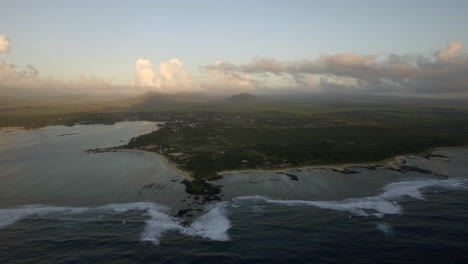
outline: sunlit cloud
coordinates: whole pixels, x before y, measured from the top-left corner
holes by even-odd
[[[22,67],[0,60],[0,95],[19,95],[23,96],[34,95],[78,94],[76,93],[91,94],[100,94],[129,93],[133,91],[128,86],[114,85],[110,82],[91,75],[81,74],[77,80],[70,80],[47,77],[42,77],[38,69],[31,65],[26,65]],[[10,43],[8,38],[4,35],[0,35],[0,52],[8,52],[10,49]]]
[[[235,64],[225,61],[217,61],[200,67],[200,71],[193,73],[186,71],[184,62],[176,58],[161,62],[156,69],[151,60],[141,58],[136,60],[133,71],[134,78],[126,84],[116,84],[92,75],[82,75],[76,80],[65,80],[42,77],[37,69],[30,65],[20,67],[0,60],[0,95],[6,91],[10,94],[33,91],[39,93],[120,93],[133,94],[151,91],[166,93],[193,92],[201,92],[209,94],[230,94],[242,92],[264,93],[282,91],[295,91],[328,93],[355,92],[365,93],[400,94],[468,94],[468,55],[462,52],[463,44],[457,41],[450,41],[446,48],[439,50],[429,57],[391,54],[390,55],[360,54],[353,53],[323,54],[314,59],[306,59],[291,61],[280,61],[274,58],[256,57],[244,64]],[[7,45],[2,46],[4,51],[10,50],[9,40]]]
[[[455,57],[458,52],[462,50],[463,46],[464,45],[460,42],[456,41],[451,41],[447,44],[447,48],[439,51],[436,53],[436,57],[441,60],[449,60]]]
[[[135,64],[134,73],[134,78],[132,82],[134,86],[145,88],[149,91],[154,91],[168,93],[197,91],[197,84],[194,80],[191,74],[184,70],[184,63],[178,59],[172,59],[168,61],[162,62],[159,65],[159,72],[155,72],[151,61],[147,59],[138,59]]]
[[[283,62],[278,61],[272,58],[256,58],[246,64],[236,65],[226,62],[215,69],[222,71],[228,76],[242,76],[242,74],[249,74],[254,77],[269,74],[279,75],[294,80],[297,86],[306,86],[311,76],[320,76],[320,89],[313,89],[317,91],[329,92],[352,91],[386,93],[452,93],[468,93],[468,55],[461,53],[462,43],[455,41],[450,41],[446,49],[438,50],[432,59],[421,56],[402,56],[393,54],[388,56],[366,55],[361,55],[353,53],[329,54],[322,54],[314,60],[306,60]],[[214,65],[208,65],[203,67],[208,70],[213,69]]]
[[[6,53],[10,51],[10,39],[5,35],[1,35],[0,33],[0,53]]]
[[[34,67],[30,65],[20,68],[15,65],[6,63],[0,60],[0,95],[20,95],[24,96],[33,95],[46,95],[69,94],[75,94],[79,93],[88,94],[108,94],[117,92],[120,93],[130,91],[129,87],[124,87],[117,85],[112,85],[111,82],[101,79],[91,75],[86,75],[82,74],[77,80],[68,80],[53,78],[41,78],[39,71]]]
[[[249,73],[238,72],[228,70],[232,65],[219,61],[215,62],[209,67],[204,67],[199,75],[195,76],[184,70],[184,63],[178,59],[173,59],[159,63],[159,71],[155,72],[152,61],[145,59],[138,59],[135,64],[134,73],[134,77],[132,85],[147,91],[153,91],[167,93],[190,92],[200,92],[218,94],[237,92],[253,91],[255,81],[251,79]]]

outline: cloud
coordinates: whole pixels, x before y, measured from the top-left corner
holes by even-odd
[[[449,60],[455,57],[458,52],[462,50],[463,46],[464,45],[460,42],[456,41],[451,41],[447,44],[447,48],[442,50],[440,50],[436,53],[436,57],[441,60]]]
[[[363,56],[353,53],[341,53],[343,54],[329,55],[321,55],[317,58],[315,63],[324,67],[344,67],[342,66],[349,67],[370,67],[375,65],[375,56],[369,55]]]
[[[152,87],[154,84],[154,79],[155,75],[153,67],[153,65],[150,60],[144,59],[138,59],[136,63],[135,62],[134,77],[133,84],[137,86],[144,87]]]
[[[0,60],[0,95],[11,95],[15,96],[20,95],[49,95],[81,93],[103,94],[118,93],[128,93],[128,91],[132,91],[128,86],[112,85],[110,81],[103,80],[94,76],[81,74],[78,80],[66,80],[50,78],[44,78],[40,76],[40,72],[32,65],[26,65],[21,68],[14,64]],[[0,52],[8,52],[10,48],[10,43],[8,38],[4,35],[0,35]]]
[[[194,76],[184,70],[184,63],[178,59],[173,59],[159,63],[159,72],[155,72],[152,62],[147,59],[138,59],[135,64],[134,71],[134,78],[132,82],[133,86],[143,89],[143,91],[156,91],[166,93],[189,92],[204,92],[214,94],[254,91],[255,81],[251,79],[250,74],[240,71],[237,67],[232,64],[221,61],[217,61],[207,67],[203,67],[200,75]]]
[[[455,41],[450,41],[446,48],[437,52],[433,58],[428,58],[421,56],[403,56],[392,54],[387,56],[369,55],[361,55],[353,53],[327,54],[322,54],[314,60],[301,60],[285,62],[281,62],[271,58],[255,58],[250,62],[246,64],[235,65],[227,62],[217,65],[209,65],[202,67],[208,71],[215,70],[226,76],[242,76],[247,73],[253,79],[270,74],[294,81],[296,87],[305,87],[310,86],[310,79],[319,79],[319,89],[314,81],[315,91],[333,92],[344,91],[355,91],[377,93],[468,93],[468,56],[461,53],[462,43]]]
[[[10,51],[10,40],[7,36],[3,35],[0,34],[0,53],[6,53]]]
[[[217,61],[201,67],[199,73],[193,74],[186,71],[184,63],[178,59],[173,59],[159,63],[157,70],[149,59],[137,59],[134,65],[134,76],[129,85],[118,85],[91,75],[82,75],[76,80],[65,80],[41,77],[40,73],[35,67],[28,65],[21,67],[0,60],[0,94],[29,92],[60,93],[139,93],[149,91],[156,91],[166,93],[189,92],[202,92],[214,94],[229,94],[243,92],[281,92],[295,91],[335,93],[346,92],[394,94],[429,94],[449,95],[462,94],[468,96],[468,55],[462,52],[463,44],[456,41],[450,41],[446,48],[439,50],[431,56],[390,54],[385,56],[372,54],[359,54],[350,52],[334,54],[322,54],[314,59],[305,59],[290,61],[283,61],[266,57],[256,57],[246,63],[236,64],[225,61]]]
[[[185,92],[198,90],[197,84],[194,80],[190,73],[186,72],[184,69],[184,63],[178,59],[172,59],[168,61],[162,62],[159,65],[159,72],[155,72],[152,62],[147,59],[138,59],[135,64],[134,73],[134,78],[132,82],[133,85],[138,87],[145,88],[148,90],[152,90],[169,93],[174,92]]]
[[[30,65],[26,65],[24,70],[19,70],[18,72],[16,65],[12,64],[8,64],[3,61],[0,61],[0,86],[25,86],[23,85],[33,86],[39,80],[38,73],[37,69]]]
[[[104,95],[123,94],[131,94],[135,92],[130,86],[115,85],[110,82],[91,75],[86,75],[82,74],[77,80],[66,80],[50,78],[45,78],[41,77],[39,71],[34,67],[30,65],[27,65],[21,68],[13,64],[9,64],[1,60],[0,61],[0,95],[19,96],[47,95],[70,94],[100,94]]]
[[[222,93],[245,92],[249,92],[253,91],[257,83],[253,80],[250,74],[242,71],[236,66],[230,63],[225,62],[221,61],[217,61],[212,64],[206,67],[201,68],[204,75],[200,78],[200,86],[204,91],[212,93]]]

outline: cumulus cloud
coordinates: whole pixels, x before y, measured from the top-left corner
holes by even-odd
[[[258,83],[252,79],[250,74],[239,70],[235,65],[221,61],[217,61],[210,65],[202,68],[201,74],[196,77],[184,70],[184,63],[178,59],[173,59],[159,63],[159,71],[155,72],[152,62],[147,59],[138,59],[135,64],[134,71],[134,77],[132,84],[137,87],[141,88],[145,91],[156,91],[166,93],[189,92],[204,92],[213,94],[217,94],[241,92],[251,92]]]
[[[464,45],[460,42],[456,41],[451,41],[447,44],[447,48],[442,50],[440,50],[436,53],[436,57],[441,60],[449,60],[455,57],[458,52],[462,50],[463,46]]]
[[[16,65],[12,64],[8,64],[3,61],[0,61],[0,86],[10,86],[15,87],[28,85],[26,86],[35,86],[38,81],[39,81],[37,69],[30,65],[26,65],[23,70],[17,70]]]
[[[115,94],[129,94],[134,93],[132,87],[119,85],[113,85],[110,81],[104,80],[94,76],[81,74],[77,80],[66,80],[53,78],[41,77],[39,71],[31,65],[27,65],[23,67],[19,67],[13,64],[9,64],[1,60],[0,61],[0,95],[19,96],[44,95],[73,94],[100,94],[104,95]]]
[[[164,92],[168,93],[175,92],[184,92],[197,90],[198,86],[191,74],[184,70],[184,63],[178,59],[172,59],[168,61],[162,62],[159,65],[159,72],[155,72],[152,62],[147,59],[138,59],[135,64],[134,71],[134,78],[132,82],[134,86],[145,88],[149,90],[154,90],[160,92]]]
[[[133,84],[137,86],[146,87],[152,87],[154,84],[154,79],[155,75],[153,67],[153,65],[150,60],[144,59],[138,59],[136,63],[135,62],[134,77]]]
[[[26,65],[22,67],[0,60],[0,95],[11,95],[15,96],[20,95],[44,95],[71,94],[83,93],[102,94],[129,93],[131,86],[114,85],[109,81],[101,79],[92,75],[81,74],[77,80],[68,80],[46,77],[41,77],[38,69],[31,65]],[[8,38],[4,35],[0,35],[0,52],[8,52],[10,48],[10,43]]]
[[[314,60],[305,60],[282,62],[269,58],[256,58],[246,64],[236,65],[226,62],[219,65],[208,65],[203,67],[208,71],[215,70],[227,76],[235,76],[239,77],[248,74],[253,77],[271,74],[294,80],[297,86],[307,86],[312,76],[319,79],[320,88],[315,87],[315,91],[336,92],[341,90],[386,93],[447,93],[468,92],[468,55],[461,53],[462,43],[455,41],[450,41],[446,48],[437,52],[433,58],[428,58],[421,56],[402,56],[393,54],[384,57],[375,55],[361,55],[353,53],[329,54],[322,54]]]
[[[7,36],[3,35],[0,34],[0,53],[6,53],[10,51],[10,40]]]
[[[375,56],[369,55],[363,56],[353,53],[341,53],[343,54],[329,55],[321,55],[316,59],[316,64],[326,67],[343,67],[341,66],[350,67],[369,67],[375,65]]]
[[[353,53],[323,54],[314,59],[304,59],[292,61],[280,61],[273,58],[256,57],[244,64],[235,64],[225,61],[219,61],[200,67],[200,71],[194,74],[186,71],[184,63],[178,59],[173,59],[159,63],[156,68],[149,59],[138,59],[134,66],[134,75],[131,85],[116,85],[91,75],[82,75],[75,81],[46,78],[41,77],[39,71],[31,65],[20,67],[0,60],[0,94],[5,91],[51,91],[57,93],[97,93],[101,92],[114,93],[136,93],[148,91],[156,91],[165,93],[188,92],[204,92],[214,94],[229,94],[241,92],[307,91],[318,92],[351,92],[355,91],[368,93],[447,94],[468,94],[468,55],[462,52],[463,44],[456,41],[450,41],[446,48],[440,50],[429,57],[390,54],[386,56],[372,54],[364,55]],[[7,46],[2,46],[5,52],[11,47]]]
[[[200,79],[200,85],[205,91],[213,93],[251,92],[258,83],[252,79],[250,74],[242,71],[238,69],[238,67],[230,63],[225,62],[221,61],[217,61],[212,64],[206,67],[202,68],[204,75]]]

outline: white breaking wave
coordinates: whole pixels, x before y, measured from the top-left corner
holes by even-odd
[[[261,196],[248,196],[235,198],[234,201],[241,201],[245,200],[262,201],[275,204],[280,204],[292,206],[302,205],[320,207],[318,208],[328,209],[346,212],[361,216],[365,216],[374,215],[380,217],[386,214],[400,214],[402,210],[401,206],[398,204],[398,200],[406,196],[418,199],[424,199],[422,190],[431,187],[438,187],[452,189],[466,188],[468,179],[449,179],[445,180],[427,179],[395,182],[387,185],[382,188],[382,193],[375,196],[359,198],[353,198],[337,201],[318,201],[296,200],[279,200]]]
[[[227,233],[228,229],[232,226],[229,220],[226,216],[225,208],[226,204],[220,203],[215,205],[211,208],[209,212],[201,216],[191,224],[189,228],[187,228],[182,232],[188,235],[195,236],[199,236],[210,239],[220,241],[226,241],[230,239]]]
[[[16,223],[24,218],[50,215],[56,213],[63,215],[66,214],[75,214],[94,211],[99,212],[108,211],[118,213],[124,213],[130,211],[141,211],[150,217],[145,222],[145,226],[141,236],[141,240],[146,241],[150,241],[155,244],[159,244],[161,236],[168,231],[177,231],[183,234],[191,236],[198,236],[219,241],[225,241],[229,239],[227,232],[231,226],[229,219],[225,215],[225,203],[219,203],[211,206],[206,214],[202,215],[189,226],[184,226],[181,219],[169,215],[170,208],[155,203],[147,202],[136,202],[138,203],[115,204],[111,204],[95,207],[59,207],[43,205],[31,205],[14,208],[4,209],[0,209],[0,228]]]
[[[41,216],[54,213],[67,213],[65,214],[81,213],[89,209],[85,207],[60,207],[41,205],[29,205],[27,206],[22,206],[17,208],[7,209],[0,209],[0,228],[6,226],[13,224],[25,218],[32,216]]]
[[[219,203],[212,206],[208,212],[197,219],[189,226],[183,226],[180,221],[181,220],[155,210],[147,210],[151,218],[146,221],[146,225],[141,237],[145,241],[150,241],[155,244],[159,244],[159,239],[164,232],[171,231],[177,231],[183,234],[191,236],[198,236],[218,241],[226,241],[230,239],[227,232],[231,226],[231,223],[225,215],[225,203]]]
[[[50,215],[57,214],[61,215],[68,214],[77,214],[87,212],[105,212],[124,213],[130,211],[140,211],[148,217],[141,235],[141,240],[159,244],[161,236],[168,231],[175,231],[188,236],[196,236],[218,241],[229,241],[228,231],[232,225],[226,214],[226,206],[237,207],[241,201],[256,201],[293,206],[302,205],[347,212],[357,215],[364,216],[374,215],[380,217],[387,214],[400,214],[402,209],[398,202],[402,197],[410,197],[418,199],[424,199],[422,190],[431,187],[438,187],[452,189],[467,188],[468,179],[450,179],[444,180],[426,179],[396,182],[384,186],[381,193],[374,196],[359,198],[353,198],[337,201],[278,200],[262,196],[248,196],[235,198],[232,203],[220,202],[207,207],[207,212],[192,222],[189,226],[185,226],[180,219],[170,215],[170,208],[155,203],[145,202],[118,204],[111,204],[95,207],[62,207],[42,205],[31,205],[5,209],[0,209],[0,228],[16,223],[24,218]],[[378,229],[384,232],[391,230],[382,225],[377,225]]]
[[[387,223],[379,223],[376,225],[376,229],[388,235],[393,234],[393,228]]]

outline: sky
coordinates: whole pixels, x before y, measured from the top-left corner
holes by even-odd
[[[189,91],[210,93],[263,92],[342,92],[420,94],[443,96],[449,94],[457,95],[467,93],[468,58],[462,46],[468,42],[468,1],[413,0],[315,1],[242,1],[117,1],[1,0],[0,8],[0,95],[86,93],[136,93],[155,91],[171,93]]]

